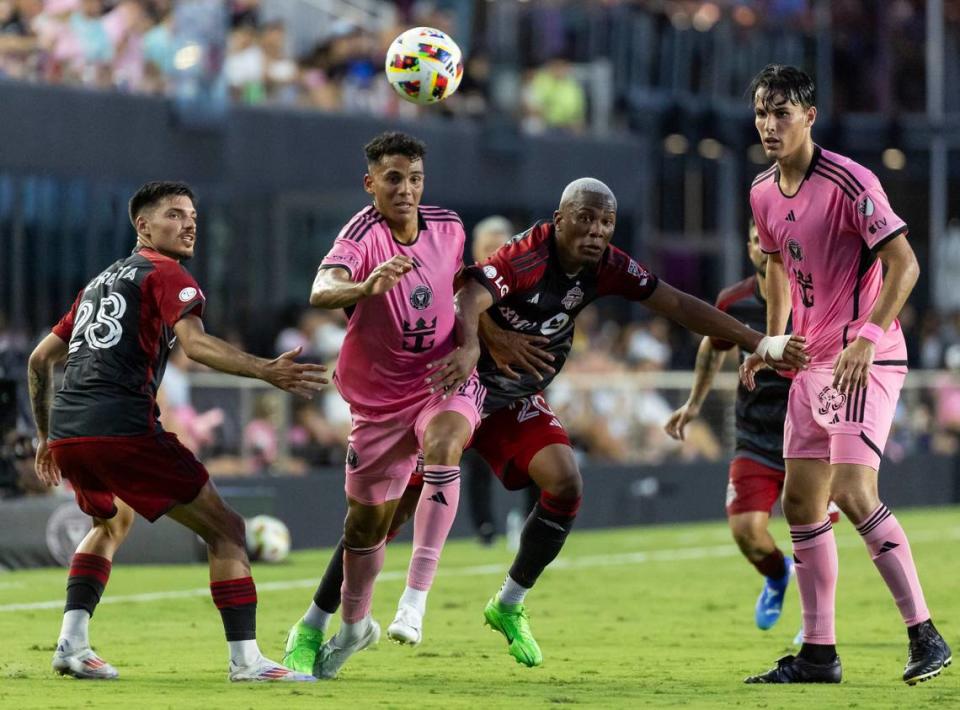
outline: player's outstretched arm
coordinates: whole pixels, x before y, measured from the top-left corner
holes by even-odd
[[[766,270],[767,288],[767,336],[773,338],[779,338],[782,342],[791,311],[790,289],[786,272],[780,253],[771,253],[768,258]],[[746,358],[739,368],[740,378],[746,388],[751,391],[755,388],[755,375],[759,370],[768,365],[782,369],[792,369],[778,366],[772,358],[764,357],[765,353],[760,353],[756,351]]]
[[[884,266],[884,280],[877,302],[866,323],[852,342],[841,352],[833,367],[833,387],[842,392],[852,392],[858,387],[866,387],[870,368],[874,360],[876,344],[897,316],[908,298],[919,276],[919,266],[913,251],[904,235],[899,235],[881,247],[876,253]]]
[[[193,360],[225,373],[260,379],[278,388],[309,399],[329,381],[320,374],[327,370],[323,365],[296,362],[294,358],[301,353],[301,347],[291,350],[272,360],[258,357],[245,352],[216,337],[206,333],[201,319],[194,315],[188,315],[176,322],[174,330],[187,356]]]
[[[309,301],[312,306],[328,309],[346,308],[355,304],[362,299],[370,296],[383,294],[395,286],[403,276],[413,268],[412,258],[402,255],[397,255],[375,267],[367,278],[361,282],[353,282],[347,269],[336,267],[319,269],[312,287]]]
[[[59,485],[61,478],[60,471],[52,457],[47,443],[49,423],[54,366],[66,358],[68,351],[68,344],[55,334],[50,333],[39,343],[31,354],[28,363],[28,386],[31,405],[37,432],[38,442],[35,464],[37,476],[46,485]]]
[[[557,371],[549,364],[555,360],[553,355],[540,347],[549,343],[549,338],[544,336],[519,333],[515,331],[498,327],[485,311],[479,318],[479,336],[499,371],[511,379],[519,381],[520,375],[510,366],[514,365],[541,380],[547,375],[553,375]]]
[[[493,305],[493,299],[488,290],[473,279],[468,279],[456,294],[454,301],[460,345],[447,356],[431,362],[427,366],[428,375],[425,379],[431,393],[441,391],[445,392],[444,397],[453,392],[468,379],[476,366],[480,354],[479,337],[479,319],[481,314]]]
[[[698,349],[695,366],[694,377],[694,383],[687,401],[671,415],[664,427],[667,434],[677,440],[684,440],[684,430],[687,423],[699,415],[702,405],[712,386],[713,379],[722,366],[727,351],[714,348],[709,337],[704,337]]]
[[[661,280],[652,294],[644,303],[660,314],[677,322],[695,332],[733,342],[749,351],[759,353],[768,364],[779,369],[802,369],[807,366],[808,358],[804,350],[805,338],[795,335],[772,338],[757,332],[716,308],[684,292],[678,290]]]

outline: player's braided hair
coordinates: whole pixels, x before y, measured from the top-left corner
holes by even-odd
[[[761,88],[766,89],[768,99],[776,94],[782,94],[792,103],[806,109],[815,105],[816,101],[815,85],[811,77],[804,71],[794,66],[778,64],[767,64],[753,79],[748,90],[752,107],[754,105],[757,91]]]
[[[411,161],[423,158],[426,153],[426,144],[420,140],[402,132],[390,131],[379,134],[363,147],[368,164],[378,163],[385,155],[403,155]]]
[[[175,181],[153,181],[145,184],[137,190],[129,202],[128,214],[132,224],[136,225],[136,218],[143,210],[154,205],[166,197],[184,195],[188,197],[196,204],[195,193],[187,183]]]

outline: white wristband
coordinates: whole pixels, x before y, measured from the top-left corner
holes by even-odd
[[[774,361],[782,361],[784,352],[787,344],[790,341],[791,335],[781,335],[777,336],[765,336],[758,345],[755,352],[764,360],[769,356]]]

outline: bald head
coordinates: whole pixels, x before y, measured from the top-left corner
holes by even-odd
[[[582,202],[586,196],[597,197],[610,203],[615,211],[617,204],[615,196],[608,186],[594,178],[584,177],[573,181],[567,185],[562,193],[559,206],[561,210],[576,202]]]

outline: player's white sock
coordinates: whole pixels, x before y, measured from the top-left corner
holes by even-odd
[[[64,638],[68,639],[73,647],[78,648],[84,648],[89,647],[89,638],[88,631],[90,618],[90,614],[84,609],[74,609],[65,612],[63,616],[62,625],[59,638]]]
[[[422,617],[425,613],[426,603],[429,591],[415,589],[407,585],[399,601],[398,606],[410,606],[417,610]]]
[[[515,605],[523,603],[526,595],[529,591],[529,588],[523,587],[512,579],[508,574],[497,596],[500,603],[510,605]]]
[[[303,622],[309,626],[322,631],[326,632],[332,614],[325,611],[312,602],[306,613],[303,615]]]
[[[255,638],[250,640],[232,641],[228,641],[230,659],[236,666],[245,667],[254,664],[262,655]]]

